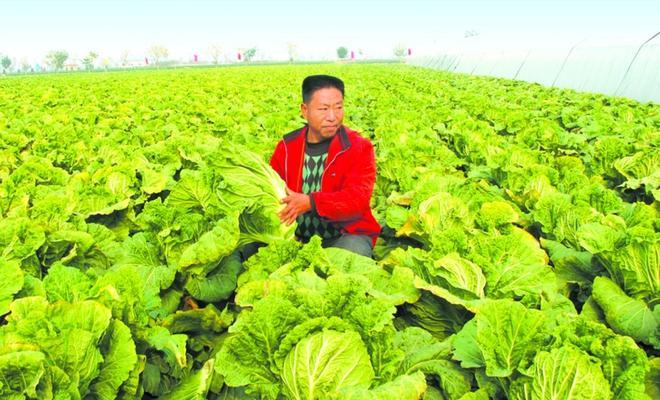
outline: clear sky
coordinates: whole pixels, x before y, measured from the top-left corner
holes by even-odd
[[[169,48],[170,58],[185,60],[198,53],[202,60],[209,59],[208,50],[211,45],[220,45],[231,59],[238,50],[257,46],[259,58],[286,59],[289,43],[295,46],[298,59],[333,58],[336,48],[343,45],[367,57],[391,56],[393,48],[399,44],[412,48],[414,54],[426,54],[477,45],[503,49],[558,46],[584,41],[595,44],[640,43],[660,30],[660,0],[490,0],[378,0],[306,0],[215,0],[0,0],[0,52],[18,60],[41,61],[49,50],[66,49],[73,58],[80,58],[90,51],[116,60],[125,51],[134,59],[142,59],[153,44]],[[465,31],[477,32],[476,36],[465,38]]]

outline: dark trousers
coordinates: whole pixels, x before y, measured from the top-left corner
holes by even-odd
[[[372,241],[371,237],[364,235],[344,234],[335,239],[325,240],[322,242],[323,247],[332,247],[341,248],[363,256],[371,258],[373,253]]]
[[[323,240],[322,245],[324,247],[332,247],[341,248],[363,256],[371,258],[373,253],[372,241],[371,237],[364,235],[343,234],[337,238]],[[255,242],[245,245],[240,251],[242,260],[245,260],[257,252],[260,247],[264,246],[264,244]]]

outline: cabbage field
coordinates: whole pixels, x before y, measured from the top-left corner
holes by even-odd
[[[660,399],[660,259],[658,205],[660,194],[660,105],[510,81],[425,70],[397,64],[325,64],[57,74],[0,78],[0,399],[324,399],[425,400],[536,399]],[[376,149],[378,176],[371,207],[384,228],[371,260],[339,249],[323,249],[317,237],[304,246],[292,239],[292,227],[281,226],[276,216],[284,184],[266,164],[280,136],[302,125],[299,109],[301,79],[316,72],[337,75],[346,82],[345,124],[370,138]],[[239,249],[254,240],[268,244],[244,261]]]

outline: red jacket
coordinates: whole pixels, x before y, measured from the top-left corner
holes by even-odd
[[[375,183],[376,171],[374,151],[371,142],[342,125],[339,131],[331,141],[321,182],[321,191],[311,193],[312,212],[336,224],[342,233],[371,236],[374,246],[381,227],[373,216],[370,207],[370,201]],[[287,134],[277,145],[270,161],[271,166],[282,178],[292,191],[302,192],[302,173],[306,139],[307,125]]]

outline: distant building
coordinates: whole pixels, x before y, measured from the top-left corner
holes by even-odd
[[[64,64],[63,69],[66,71],[76,71],[82,69],[76,60],[71,61],[71,62]]]

